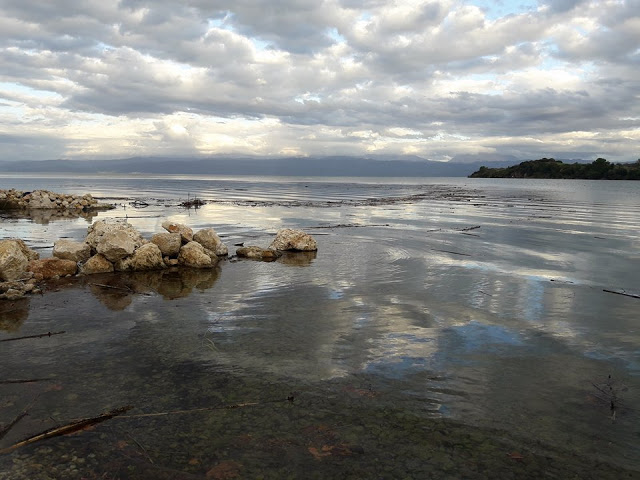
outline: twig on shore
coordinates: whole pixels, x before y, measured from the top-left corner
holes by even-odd
[[[43,381],[48,381],[52,379],[42,378],[36,378],[34,379],[30,379],[4,380],[0,380],[0,384],[16,384],[31,383]]]
[[[37,338],[45,337],[49,337],[66,333],[66,331],[61,331],[57,332],[49,332],[41,334],[33,335],[4,339],[0,340],[0,342],[6,342],[26,339]]]
[[[88,427],[107,420],[119,415],[133,408],[133,406],[125,406],[95,417],[87,418],[45,431],[39,434],[32,436],[9,447],[0,450],[0,454],[10,453],[16,449],[39,441],[80,431]]]
[[[606,292],[621,295],[630,297],[635,298],[640,298],[640,294],[630,293],[626,292],[623,290],[617,290],[603,289],[604,292]]]

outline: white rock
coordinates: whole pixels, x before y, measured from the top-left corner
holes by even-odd
[[[181,247],[178,259],[179,263],[182,265],[194,268],[211,268],[217,264],[217,256],[215,260],[209,255],[205,251],[204,247],[200,244],[194,241],[191,241]]]
[[[286,250],[309,251],[313,251],[317,250],[317,244],[311,235],[308,234],[299,230],[287,229],[282,229],[277,232],[276,237],[268,248],[284,251]]]
[[[95,223],[88,227],[87,235],[84,241],[89,244],[92,249],[96,250],[98,244],[104,235],[110,232],[119,231],[124,233],[131,238],[136,248],[146,243],[139,232],[130,224],[124,220],[116,219],[97,220]]]
[[[110,231],[101,236],[99,241],[96,246],[97,253],[102,254],[109,261],[114,262],[128,256],[133,254],[137,246],[134,240],[123,229],[118,231]]]
[[[54,243],[53,256],[57,258],[71,260],[78,262],[84,262],[90,258],[91,254],[91,247],[86,243],[65,239],[61,239]]]
[[[162,227],[166,230],[171,233],[180,233],[183,243],[187,243],[193,241],[193,230],[189,227],[185,225],[172,222],[168,221],[162,222]]]
[[[17,280],[23,277],[28,265],[29,260],[22,250],[19,244],[16,240],[0,240],[0,281],[10,281]]]
[[[150,270],[157,270],[166,268],[160,249],[155,243],[148,243],[135,250],[132,256],[118,260],[115,264],[115,270],[120,271],[124,271],[131,270],[135,271]]]
[[[228,255],[228,250],[227,246],[223,243],[213,228],[209,228],[200,230],[193,235],[193,240],[201,244],[206,250],[210,250],[217,256],[223,256]]]
[[[155,244],[159,247],[161,251],[164,256],[174,257],[178,255],[180,248],[182,244],[182,239],[180,233],[177,232],[173,233],[159,233],[152,235],[151,242]]]

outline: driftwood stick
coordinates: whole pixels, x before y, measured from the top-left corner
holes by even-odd
[[[0,440],[4,438],[9,431],[23,418],[28,414],[27,410],[26,409],[19,414],[8,424],[7,425],[0,428]]]
[[[52,379],[44,378],[36,378],[34,379],[18,379],[4,380],[0,380],[0,384],[15,384],[30,383],[44,381],[48,381]]]
[[[0,429],[0,440],[4,438],[11,429],[23,418],[28,415],[29,410],[37,400],[41,394],[37,394],[33,399],[24,409],[21,413],[16,416],[10,423]]]
[[[57,332],[49,332],[41,334],[25,336],[20,337],[16,337],[5,339],[0,340],[0,342],[6,342],[26,339],[37,338],[45,337],[49,337],[66,333],[66,331],[61,331]]]
[[[205,407],[186,410],[177,410],[161,412],[141,414],[121,415],[120,418],[141,418],[165,416],[179,414],[185,414],[192,413],[225,409],[233,409],[259,405],[265,403],[274,403],[273,402],[247,402],[236,404],[211,407]]]
[[[453,251],[443,250],[436,249],[432,249],[430,250],[441,252],[453,254],[463,256],[472,256],[470,255],[465,253],[461,253]]]
[[[125,406],[95,417],[88,418],[73,422],[62,426],[47,430],[39,434],[32,436],[9,447],[0,450],[0,454],[10,453],[16,449],[39,441],[76,432],[88,427],[112,418],[125,412],[134,407],[132,406]]]
[[[630,293],[626,292],[623,290],[617,290],[603,289],[604,293],[605,292],[622,295],[634,298],[640,298],[640,294]]]

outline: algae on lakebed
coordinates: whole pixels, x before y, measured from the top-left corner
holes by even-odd
[[[410,409],[394,406],[394,392],[377,392],[341,381],[331,381],[302,386],[300,391],[291,393],[291,382],[222,372],[212,373],[183,364],[168,375],[153,375],[145,386],[149,401],[144,411],[169,408],[188,409],[198,405],[222,406],[252,401],[258,404],[225,409],[139,418],[115,418],[91,431],[26,447],[0,459],[0,480],[72,478],[118,479],[207,478],[349,478],[353,479],[376,478],[591,478],[608,479],[637,478],[638,472],[627,470],[575,453],[514,437],[507,432],[468,426],[447,419],[430,417]],[[184,390],[176,397],[174,376],[184,375]],[[104,385],[97,383],[86,387],[100,392]]]

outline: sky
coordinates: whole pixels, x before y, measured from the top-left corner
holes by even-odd
[[[487,159],[509,156],[524,159],[547,157],[596,159],[599,155],[613,161],[635,161],[640,155],[640,0],[503,0],[394,0],[181,0],[0,0],[0,160],[103,159],[137,156],[208,156],[220,154],[270,156],[367,155],[414,155],[432,160]]]

